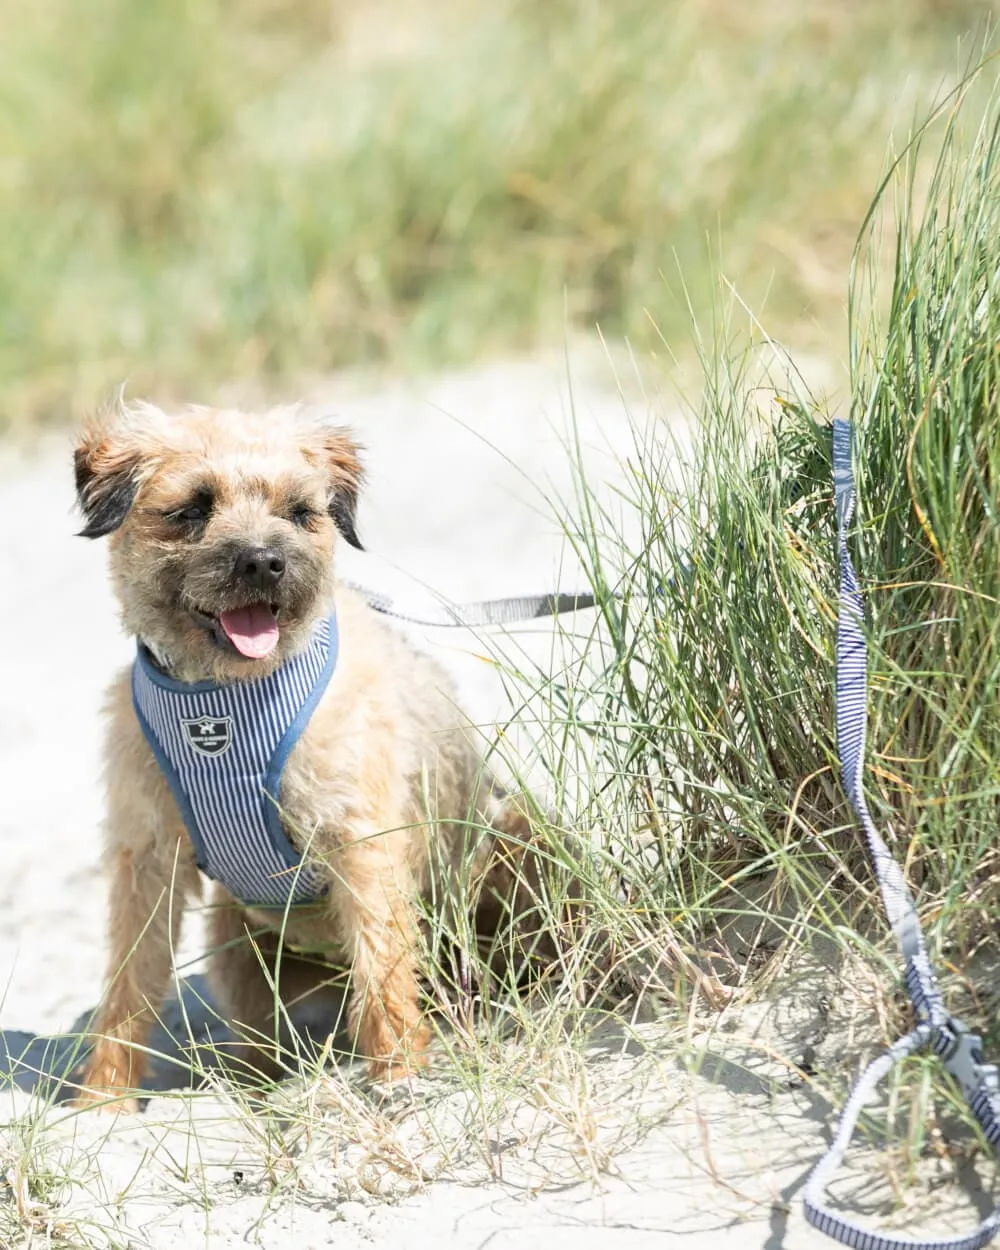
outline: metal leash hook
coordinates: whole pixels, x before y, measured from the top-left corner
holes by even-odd
[[[994,1210],[976,1229],[954,1236],[921,1238],[873,1232],[834,1212],[824,1202],[825,1189],[839,1167],[850,1144],[859,1116],[880,1083],[904,1058],[930,1047],[940,1054],[948,1071],[961,1083],[970,1107],[994,1148],[1000,1136],[997,1072],[994,1066],[982,1064],[979,1040],[958,1021],[951,1019],[937,1028],[921,1024],[871,1063],[857,1081],[839,1121],[833,1143],[807,1179],[803,1201],[808,1222],[832,1238],[856,1250],[982,1250],[1000,1230],[1000,1211]],[[949,1056],[941,1053],[939,1039],[954,1046]]]
[[[856,1250],[982,1250],[1000,1230],[1000,1210],[995,1210],[978,1227],[967,1233],[944,1237],[918,1238],[872,1232],[833,1212],[824,1202],[824,1192],[849,1147],[860,1113],[880,1082],[905,1058],[923,1049],[931,1048],[957,1082],[987,1139],[995,1149],[1000,1145],[1000,1082],[996,1067],[983,1062],[980,1038],[946,1011],[927,951],[913,899],[899,868],[871,819],[863,792],[863,767],[867,728],[867,650],[863,629],[863,608],[859,582],[848,552],[846,536],[855,505],[851,422],[833,422],[833,466],[841,574],[837,645],[837,741],[844,785],[865,834],[885,906],[906,966],[906,984],[919,1022],[916,1028],[871,1063],[858,1079],[841,1116],[832,1145],[812,1171],[804,1189],[803,1205],[808,1222],[830,1237]]]

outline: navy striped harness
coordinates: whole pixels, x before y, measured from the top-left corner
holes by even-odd
[[[139,724],[169,784],[191,838],[199,868],[245,904],[273,908],[315,901],[324,891],[325,883],[318,869],[304,862],[283,828],[278,802],[282,774],[291,750],[303,732],[335,669],[338,649],[337,618],[333,615],[319,624],[306,648],[270,675],[254,681],[228,683],[179,683],[158,669],[141,643],[132,670],[132,697]]]

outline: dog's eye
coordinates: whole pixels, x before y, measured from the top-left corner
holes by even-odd
[[[289,511],[288,518],[295,526],[303,527],[307,527],[316,519],[317,515],[316,511],[309,505],[304,503],[294,505]]]
[[[169,519],[178,522],[191,525],[204,523],[210,516],[213,504],[212,496],[207,492],[200,492],[184,506],[169,513]]]

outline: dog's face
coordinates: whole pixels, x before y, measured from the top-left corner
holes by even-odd
[[[127,630],[146,642],[177,678],[184,681],[250,679],[264,675],[304,645],[315,623],[331,610],[333,591],[333,557],[337,532],[358,547],[354,518],[361,473],[356,444],[347,432],[289,408],[257,414],[199,408],[168,414],[147,404],[118,408],[90,422],[75,453],[77,496],[87,522],[82,534],[87,537],[111,536],[111,573]]]

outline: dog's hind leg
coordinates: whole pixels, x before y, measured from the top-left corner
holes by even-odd
[[[516,984],[533,974],[557,966],[562,944],[570,941],[572,908],[564,895],[565,887],[556,850],[529,818],[524,800],[493,791],[483,806],[481,819],[495,831],[492,843],[476,864],[470,891],[481,956],[496,976]]]
[[[317,1049],[337,1027],[344,1008],[343,978],[322,956],[302,957],[283,943],[280,933],[256,925],[252,917],[221,888],[216,887],[208,920],[210,954],[209,979],[224,1022],[234,1037],[219,1047],[229,1071],[238,1078],[253,1074],[272,1080],[287,1074],[298,1054]]]
[[[209,981],[224,1023],[235,1039],[219,1047],[226,1065],[238,1076],[246,1076],[252,1071],[266,1078],[276,1078],[281,1074],[280,1051],[275,1025],[278,991],[273,982],[277,941],[269,931],[259,932],[243,909],[218,887],[213,892],[207,923],[209,954]]]

